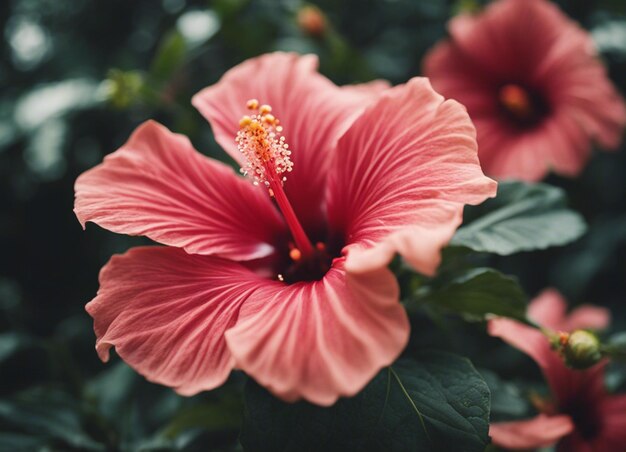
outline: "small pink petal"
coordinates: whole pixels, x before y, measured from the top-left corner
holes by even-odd
[[[549,416],[541,414],[536,417],[528,420],[492,423],[490,426],[489,433],[495,445],[509,449],[531,449],[553,445],[557,441],[571,432],[575,427],[570,417],[566,415]]]
[[[189,253],[212,254],[234,259],[256,259],[272,254],[274,239],[286,231],[283,221],[266,193],[243,178],[236,176],[230,167],[205,157],[195,151],[186,136],[174,134],[158,123],[149,121],[138,128],[124,146],[104,159],[103,163],[81,175],[76,182],[75,212],[82,225],[90,220],[114,232],[132,235],[143,235],[167,245],[183,248]]]
[[[228,346],[236,361],[236,365],[278,396],[290,402],[302,398],[320,405],[331,405],[341,396],[353,396],[366,385],[380,369],[392,363],[398,356],[408,341],[409,323],[404,309],[398,301],[399,289],[392,273],[384,268],[362,275],[352,275],[335,266],[320,281],[287,285],[269,282],[251,296],[241,309],[237,325],[226,333]]]
[[[386,83],[379,81],[355,87],[340,88],[316,71],[318,64],[317,56],[277,52],[250,59],[231,69],[216,84],[204,89],[193,97],[192,103],[211,124],[217,142],[239,163],[244,163],[234,141],[240,118],[250,113],[246,108],[247,99],[257,99],[260,103],[271,105],[273,114],[279,119],[284,129],[282,133],[291,149],[294,166],[285,183],[285,191],[299,219],[306,229],[318,232],[323,228],[324,212],[322,204],[326,177],[338,139],[368,103],[387,87]]]
[[[528,317],[542,326],[555,330],[570,331],[564,328],[566,321],[567,302],[565,300],[557,290],[550,288],[544,290],[535,298],[529,304],[527,313]]]
[[[513,320],[505,318],[498,318],[488,321],[488,333],[492,336],[498,337],[502,339],[510,345],[518,349],[531,357],[544,371],[551,366],[553,360],[551,355],[556,356],[556,352],[551,351],[547,337],[537,329]]]
[[[590,305],[581,305],[571,312],[567,319],[567,327],[566,331],[572,331],[578,329],[588,329],[601,330],[605,329],[609,326],[611,319],[611,314],[609,309],[602,307]]]
[[[432,89],[427,79],[415,78],[406,84],[385,91],[377,102],[366,110],[339,141],[338,149],[328,182],[328,210],[331,230],[343,231],[345,244],[359,244],[366,249],[380,242],[382,247],[375,251],[378,262],[386,262],[394,251],[404,252],[407,260],[417,263],[428,273],[438,265],[438,251],[433,253],[433,244],[419,243],[436,236],[435,247],[441,247],[444,238],[450,239],[450,226],[458,224],[464,204],[477,204],[496,194],[496,183],[483,175],[477,156],[474,128],[464,108],[454,101],[446,101]],[[357,272],[357,258],[350,256],[348,266]],[[429,233],[421,237],[419,232],[429,228]]]
[[[173,387],[182,395],[190,395],[219,386],[226,380],[235,362],[226,346],[223,333],[235,324],[241,306],[258,283],[259,277],[239,264],[208,256],[190,255],[176,247],[137,247],[122,255],[114,256],[100,273],[100,288],[96,297],[85,308],[94,320],[94,329],[97,337],[96,348],[101,360],[108,361],[110,348],[114,347],[123,360],[150,381]]]
[[[549,288],[545,290],[530,302],[528,309],[528,317],[543,326],[555,330],[569,332],[579,329],[596,329],[601,330],[607,328],[610,322],[610,312],[608,309],[591,305],[582,305],[572,311],[568,316],[567,312],[567,302],[557,290]]]

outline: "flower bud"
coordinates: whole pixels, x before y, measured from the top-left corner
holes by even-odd
[[[297,20],[298,25],[303,31],[312,36],[319,37],[323,35],[326,29],[326,18],[320,9],[314,6],[304,6],[298,11]]]
[[[141,73],[134,71],[123,71],[114,69],[110,71],[106,83],[108,101],[115,107],[121,109],[127,108],[134,103],[139,100],[144,83],[144,79]]]
[[[582,330],[576,330],[570,334],[562,349],[566,364],[575,369],[586,369],[598,363],[602,358],[602,354],[600,350],[600,342],[594,334],[588,331]]]

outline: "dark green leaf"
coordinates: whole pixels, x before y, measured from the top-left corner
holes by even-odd
[[[526,297],[516,278],[504,275],[496,270],[488,268],[473,268],[456,275],[442,287],[433,290],[425,295],[427,300],[437,306],[459,313],[483,318],[488,314],[503,316],[524,320],[526,311]]]
[[[116,413],[124,412],[125,405],[129,403],[136,385],[139,379],[136,373],[127,365],[121,361],[102,372],[86,384],[86,393],[96,401],[99,411],[104,415],[115,420]]]
[[[59,440],[70,446],[84,450],[102,450],[104,447],[89,436],[82,429],[79,404],[65,394],[48,390],[31,390],[9,400],[0,400],[0,421],[24,432]]]
[[[480,369],[480,373],[484,378],[491,392],[491,421],[504,421],[529,417],[530,413],[529,411],[530,407],[527,398],[526,399],[517,385],[501,380],[494,372],[484,369]]]
[[[162,41],[156,55],[152,63],[150,70],[150,75],[157,81],[163,82],[168,80],[174,72],[178,70],[183,63],[186,55],[187,48],[185,40],[179,32],[170,32]]]
[[[8,332],[10,333],[0,334],[0,363],[10,357],[16,352],[26,347],[31,346],[34,342],[31,338],[25,335],[13,332]]]
[[[614,359],[619,360],[626,360],[626,332],[620,332],[611,336],[602,346],[602,352]]]
[[[416,360],[403,360],[380,372],[364,390],[353,398],[341,400],[329,409],[305,403],[287,404],[275,398],[254,382],[249,382],[245,390],[246,402],[245,418],[240,439],[245,451],[307,451],[311,450],[392,451],[483,451],[488,442],[489,392],[487,385],[468,360],[448,353],[425,352],[418,355]]]
[[[0,432],[0,451],[27,452],[41,450],[46,443],[45,439],[29,435],[4,432]]]
[[[529,184],[521,182],[500,182],[497,197],[478,206],[466,208],[466,224],[458,230],[452,241],[452,245],[463,245],[476,251],[507,255],[522,251],[544,249],[553,246],[564,245],[579,238],[586,230],[586,225],[581,215],[566,208],[566,199],[563,190],[546,184]]]

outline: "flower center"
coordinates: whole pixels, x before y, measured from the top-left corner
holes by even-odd
[[[251,111],[251,115],[246,115],[241,118],[236,138],[239,151],[245,156],[246,162],[245,166],[240,169],[243,174],[251,177],[255,185],[264,185],[268,190],[270,196],[274,198],[283,215],[292,235],[295,245],[289,252],[290,258],[295,262],[307,261],[316,254],[316,250],[311,243],[299,221],[283,189],[283,185],[286,178],[285,174],[293,170],[293,164],[290,158],[291,152],[281,133],[283,129],[278,119],[273,115],[271,105],[260,105],[256,99],[247,101],[247,108]]]
[[[547,105],[541,96],[534,92],[524,87],[517,84],[506,84],[500,88],[498,97],[501,108],[518,124],[525,125],[533,125],[547,113]]]

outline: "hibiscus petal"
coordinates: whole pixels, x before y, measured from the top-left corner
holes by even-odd
[[[574,424],[571,418],[565,415],[551,416],[541,414],[536,417],[528,420],[494,423],[490,425],[489,433],[495,445],[509,449],[531,449],[548,446],[553,444],[563,437],[569,434],[574,428]]]
[[[502,339],[510,345],[518,349],[531,357],[544,371],[554,363],[552,355],[556,356],[556,352],[551,350],[548,339],[544,334],[537,329],[513,320],[505,318],[499,318],[488,321],[488,333],[492,336],[498,337]]]
[[[556,289],[546,289],[534,299],[533,299],[528,308],[528,316],[542,326],[555,330],[570,332],[577,329],[604,329],[610,324],[610,312],[608,309],[591,305],[582,305],[573,310],[568,316],[567,311],[567,302]]]
[[[556,114],[532,130],[517,129],[500,117],[475,119],[478,135],[481,163],[487,173],[501,179],[510,178],[529,181],[540,181],[552,168],[556,173],[568,176],[574,176],[580,173],[590,154],[590,139],[574,118],[564,113]]]
[[[94,320],[94,329],[97,337],[96,348],[101,359],[106,362],[109,358],[109,349],[114,347],[123,360],[150,381],[173,387],[182,395],[190,395],[219,386],[226,380],[235,362],[226,346],[223,333],[235,324],[241,305],[258,284],[259,277],[239,264],[210,256],[189,255],[176,247],[137,247],[122,255],[114,256],[100,273],[100,288],[96,297],[85,307]]]
[[[492,75],[481,66],[476,64],[452,41],[443,41],[438,44],[424,57],[423,72],[430,80],[437,92],[444,93],[447,97],[457,100],[467,108],[472,120],[485,116],[490,117],[499,115],[500,111],[498,100],[498,92],[499,80],[494,80]]]
[[[205,157],[195,151],[186,137],[172,133],[159,123],[148,121],[138,128],[124,146],[104,159],[103,163],[81,175],[76,182],[75,212],[83,227],[88,220],[114,232],[132,235],[143,235],[166,245],[184,248],[187,252],[197,254],[211,254],[234,259],[255,259],[269,255],[273,250],[272,244],[278,235],[286,233],[283,221],[265,192],[235,174],[230,167]]]
[[[456,17],[449,23],[448,29],[453,40],[475,64],[483,67],[492,74],[496,74],[503,80],[518,79],[521,73],[525,76],[533,74],[534,70],[542,64],[547,50],[555,43],[563,26],[563,16],[556,6],[542,0],[503,0],[489,4],[481,15],[462,14]]]
[[[600,436],[595,444],[598,450],[619,450],[626,442],[626,395],[622,394],[620,395],[608,396],[602,399],[599,410],[602,421],[602,430]],[[601,443],[605,448],[599,447]]]
[[[461,222],[460,212],[457,217],[452,217],[448,223],[442,224],[434,229],[419,226],[407,227],[390,235],[376,246],[368,248],[361,246],[353,245],[345,248],[346,259],[346,270],[355,273],[365,273],[386,266],[393,258],[397,252],[404,256],[406,261],[417,271],[426,275],[434,275],[441,262],[441,255],[440,250],[447,245]]]
[[[566,322],[567,303],[560,293],[554,289],[549,288],[544,290],[536,297],[530,303],[527,311],[528,317],[542,326],[555,330],[570,331],[564,329]]]
[[[317,72],[318,61],[315,55],[302,56],[292,53],[277,52],[250,59],[228,71],[216,84],[201,91],[193,97],[192,103],[211,124],[217,142],[237,161],[242,164],[242,157],[234,141],[240,118],[249,112],[246,108],[246,101],[253,98],[272,106],[272,112],[280,121],[284,129],[283,134],[292,151],[291,159],[295,166],[284,185],[286,193],[304,227],[313,232],[318,232],[322,228],[324,216],[322,205],[325,181],[330,163],[330,157],[335,149],[337,140],[372,98],[389,85],[380,81],[354,87],[340,88]]]
[[[578,307],[571,312],[567,320],[567,331],[572,331],[578,329],[590,329],[601,330],[605,329],[609,326],[611,318],[611,314],[609,309],[597,306],[589,305],[584,304]]]
[[[350,275],[337,264],[320,281],[287,285],[277,283],[267,284],[247,300],[241,310],[237,325],[225,334],[229,348],[238,366],[281,398],[291,401],[302,398],[321,405],[331,405],[341,396],[351,396],[358,392],[381,368],[390,364],[396,359],[408,341],[409,323],[404,309],[398,301],[399,291],[394,275],[385,268],[362,275]]]
[[[483,175],[477,157],[475,130],[464,107],[454,101],[446,101],[432,89],[426,78],[414,78],[407,83],[384,92],[377,101],[362,114],[340,140],[328,183],[327,200],[331,230],[342,231],[345,244],[359,244],[367,249],[376,243],[384,249],[381,253],[390,256],[389,248],[397,248],[409,261],[430,262],[421,269],[432,268],[439,258],[439,247],[425,242],[431,235],[411,234],[418,226],[419,230],[432,229],[441,242],[443,237],[450,238],[450,230],[457,227],[464,204],[476,204],[495,194],[496,183]],[[357,271],[359,266],[355,259],[349,255],[347,265],[353,271]]]

